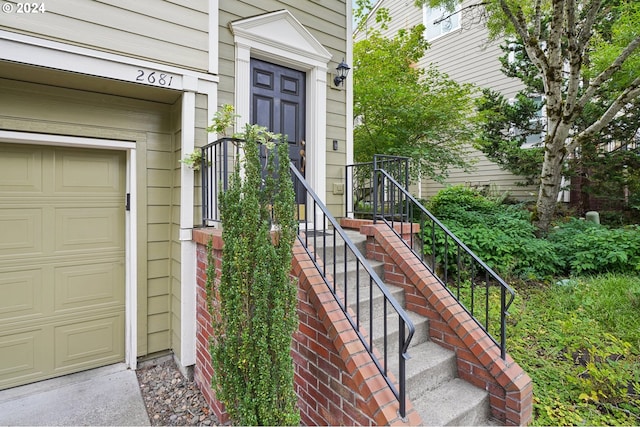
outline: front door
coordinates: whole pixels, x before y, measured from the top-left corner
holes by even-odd
[[[266,127],[269,131],[285,135],[289,146],[289,153],[290,159],[304,177],[306,166],[305,117],[305,73],[256,59],[251,59],[251,106],[250,119],[251,123]],[[296,201],[300,207],[300,219],[304,217],[305,192],[301,191],[296,195]]]

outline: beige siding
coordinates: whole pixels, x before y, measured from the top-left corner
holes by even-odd
[[[147,141],[147,152],[146,156],[147,170],[147,229],[148,237],[147,249],[152,246],[155,252],[147,261],[148,280],[153,282],[157,287],[162,282],[162,289],[148,294],[147,307],[148,337],[148,353],[152,353],[169,348],[169,337],[171,329],[170,320],[168,316],[169,308],[170,260],[169,256],[170,240],[169,228],[170,224],[170,202],[173,189],[169,178],[172,165],[171,158],[171,144],[170,135],[164,134],[151,134],[152,138]]]
[[[471,24],[463,14],[461,28],[430,41],[431,46],[420,64],[422,66],[432,63],[441,71],[448,74],[450,78],[462,83],[471,83],[481,88],[491,88],[499,91],[508,97],[512,97],[522,86],[519,80],[506,77],[501,71],[501,64],[498,58],[504,54],[499,47],[503,40],[490,41],[486,26],[479,24]],[[422,16],[422,12],[415,7],[416,12]],[[473,3],[467,1],[462,6],[466,6]]]
[[[22,82],[0,79],[0,129],[131,141],[135,141],[137,150],[138,210],[138,355],[143,355],[171,348],[170,337],[170,303],[171,269],[176,267],[171,262],[171,200],[173,191],[172,170],[175,166],[173,162],[170,127],[170,105],[164,104]]]
[[[65,0],[45,2],[46,12],[41,14],[0,13],[0,28],[6,30],[90,48],[198,70],[206,70],[208,66],[208,1],[116,0],[103,1],[95,0]],[[8,0],[4,2],[17,3],[12,0]]]
[[[233,38],[228,26],[229,22],[283,9],[287,9],[332,55],[333,60],[339,62],[346,54],[346,0],[320,2],[312,1],[288,0],[284,1],[266,0],[254,1],[220,0],[219,54],[220,58],[219,65],[220,80],[218,96],[218,102],[222,104],[234,102],[234,87],[235,54]],[[346,159],[346,91],[334,89],[332,81],[328,77],[327,86],[327,162],[326,166],[327,182],[327,205],[335,215],[343,215],[343,196],[332,194],[332,182],[337,181],[343,182],[343,170]],[[339,140],[339,150],[334,152],[332,148],[333,139]]]
[[[458,169],[454,169],[450,170],[450,175],[446,182],[446,186],[453,185],[464,185],[486,191],[493,195],[500,195],[507,194],[511,197],[520,200],[530,200],[535,199],[537,192],[537,187],[533,186],[524,186],[518,185],[523,179],[501,170],[496,164],[490,161],[480,151],[472,150],[468,158],[476,161],[473,172],[467,173]],[[444,187],[443,185],[431,180],[424,180],[422,181],[421,198],[427,198],[431,197]]]

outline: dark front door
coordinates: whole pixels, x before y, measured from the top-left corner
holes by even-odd
[[[265,127],[273,132],[285,135],[289,145],[289,157],[304,177],[306,166],[305,118],[305,73],[256,59],[251,59],[251,122]],[[304,194],[297,194],[296,198],[299,205],[304,205],[305,201]]]

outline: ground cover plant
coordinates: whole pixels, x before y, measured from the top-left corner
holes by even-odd
[[[534,425],[640,425],[640,227],[636,225],[615,228],[571,218],[558,218],[548,235],[538,238],[524,205],[504,204],[504,197],[487,198],[475,190],[464,187],[451,187],[440,192],[427,203],[426,207],[482,259],[516,289],[516,299],[510,310],[507,333],[507,350],[531,377],[534,383]],[[429,235],[424,235],[426,246],[430,248]]]
[[[534,383],[534,425],[640,425],[640,315],[640,280],[639,276],[607,274],[568,280],[555,284],[529,286],[518,289],[518,298],[510,310],[508,340],[508,352],[531,377]]]

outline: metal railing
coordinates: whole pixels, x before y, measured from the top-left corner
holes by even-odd
[[[372,360],[399,402],[399,412],[402,417],[406,417],[406,361],[409,357],[407,350],[415,332],[415,327],[406,312],[391,294],[371,265],[328,210],[294,165],[290,163],[291,176],[298,200],[304,199],[297,207],[297,218],[300,224],[298,238],[358,337],[370,355]],[[236,158],[239,154],[239,139],[223,138],[202,148],[201,174],[202,196],[202,220],[204,227],[220,221],[218,198],[221,191],[226,191]],[[390,360],[393,356],[398,358],[397,384],[391,379]],[[391,322],[396,322],[398,338],[395,343],[388,341],[388,332],[394,329]],[[383,335],[382,343],[373,343],[379,331]],[[381,355],[380,359],[375,355],[376,351]],[[368,300],[363,303],[365,295]]]
[[[386,171],[376,165],[373,180],[373,194],[378,195],[372,199],[374,222],[382,221],[390,227],[445,287],[499,347],[502,359],[506,358],[506,316],[515,296],[514,290],[410,194],[407,188]],[[414,233],[416,223],[420,230]]]
[[[409,158],[405,157],[381,155],[374,155],[374,162],[358,163],[346,166],[346,175],[349,179],[346,180],[346,216],[351,217],[373,219],[374,181],[374,171],[376,167],[385,170],[399,182],[404,184],[407,189],[409,185]]]
[[[235,160],[239,153],[239,143],[241,139],[225,137],[206,145],[201,148],[201,160],[200,164],[201,178],[202,214],[202,225],[207,226],[220,222],[219,199],[218,195],[220,191],[225,191],[228,187],[228,180],[233,170]]]
[[[330,291],[390,388],[399,402],[399,412],[402,417],[406,417],[406,361],[409,357],[407,350],[415,332],[415,326],[404,309],[391,294],[365,257],[341,227],[292,163],[290,167],[296,193],[302,191],[306,193],[306,203],[298,208],[298,218],[300,225],[300,232],[298,237]],[[389,359],[395,355],[398,359],[397,386],[390,378]],[[387,340],[391,329],[390,322],[398,321],[398,337],[397,346]],[[379,332],[381,328],[382,345],[374,345],[374,336]],[[379,361],[375,354],[374,348],[382,354]],[[362,302],[361,297],[366,297],[368,301]],[[382,316],[375,315],[382,312]]]

